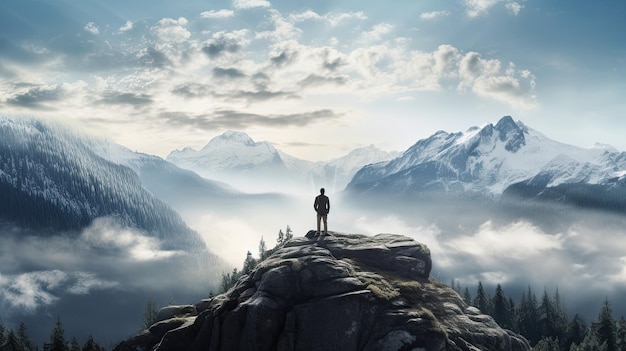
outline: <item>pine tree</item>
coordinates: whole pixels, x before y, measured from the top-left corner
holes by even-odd
[[[81,348],[76,338],[74,336],[70,344],[70,351],[81,351]]]
[[[529,285],[527,292],[523,294],[517,314],[518,318],[517,323],[520,334],[526,337],[532,346],[535,344],[542,338],[538,326],[538,310],[536,298]]]
[[[95,343],[93,338],[92,335],[89,335],[88,339],[81,349],[81,351],[100,351],[104,349],[101,347],[96,343]]]
[[[22,345],[24,345],[27,349],[32,350],[33,348],[32,344],[29,337],[28,336],[26,325],[22,322],[19,326],[17,335]]]
[[[3,348],[2,347],[3,350],[20,351],[27,351],[23,344],[21,343],[19,339],[15,334],[13,330],[9,330],[9,331],[6,337],[6,342]]]
[[[470,292],[468,287],[465,287],[463,295],[463,300],[466,304],[471,305],[473,300]]]
[[[157,320],[158,310],[156,304],[156,303],[152,297],[149,297],[145,305],[143,317],[143,329],[147,329],[154,324]]]
[[[547,293],[547,292],[544,288],[544,293],[542,298],[542,302],[539,308],[539,323],[542,337],[558,337],[556,316],[556,310],[554,304],[552,300]]]
[[[4,345],[4,344],[6,341],[6,337],[5,332],[6,334],[6,329],[1,319],[0,320],[0,346]]]
[[[515,333],[519,332],[517,324],[516,308],[515,303],[511,297],[509,297],[509,299],[507,311],[507,317],[510,324],[510,330],[514,331]]]
[[[242,274],[246,274],[250,272],[256,265],[256,261],[253,257],[251,252],[249,251],[248,251],[245,259],[243,265]]]
[[[508,320],[508,303],[504,295],[503,289],[499,283],[496,288],[495,295],[493,301],[493,318],[497,324],[504,328],[510,329],[510,324]]]
[[[277,246],[281,246],[285,241],[285,236],[282,230],[283,229],[280,229],[278,235],[277,242]]]
[[[259,257],[261,261],[265,259],[266,254],[267,250],[266,244],[263,238],[262,236],[259,245]]]
[[[57,320],[55,327],[51,335],[49,349],[46,351],[69,351],[68,348],[67,343],[65,339],[64,332],[60,319]]]
[[[607,351],[617,351],[617,335],[616,324],[614,319],[612,315],[612,310],[609,302],[607,297],[602,307],[598,318],[596,334],[597,341],[601,344],[606,343]]]
[[[478,308],[482,313],[486,314],[490,314],[489,301],[488,303],[489,300],[485,292],[481,281],[478,282],[476,298],[474,300],[474,306]]]
[[[285,234],[285,238],[284,242],[286,242],[292,239],[293,237],[293,233],[289,225],[287,225]]]
[[[554,298],[555,318],[555,328],[556,336],[561,343],[562,348],[565,349],[565,345],[567,341],[568,319],[567,312],[561,300],[558,287],[555,290]]]
[[[564,349],[569,350],[572,345],[577,345],[581,343],[584,339],[588,331],[583,319],[577,314],[576,314],[571,321],[568,326],[566,341],[564,345]]]
[[[626,350],[626,321],[622,315],[617,326],[617,349],[620,350]]]

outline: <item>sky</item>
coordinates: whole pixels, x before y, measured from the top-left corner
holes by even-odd
[[[619,0],[592,1],[486,0],[429,0],[384,2],[344,1],[277,1],[255,0],[210,1],[99,0],[82,1],[7,0],[0,2],[0,114],[60,119],[138,151],[165,157],[172,151],[189,146],[198,149],[226,130],[244,131],[257,141],[268,141],[283,151],[300,158],[314,161],[343,156],[354,148],[372,144],[389,151],[402,151],[439,130],[455,132],[497,121],[506,114],[556,140],[587,148],[599,141],[625,151],[626,75],[626,2]]]

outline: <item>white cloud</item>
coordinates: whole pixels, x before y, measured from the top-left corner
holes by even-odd
[[[505,0],[463,0],[463,4],[465,5],[466,9],[466,14],[470,17],[476,17],[487,14],[490,9],[499,3],[504,3],[505,7],[510,13],[514,15],[518,15],[520,11],[525,7],[517,1]]]
[[[84,30],[94,35],[96,35],[100,34],[98,27],[96,26],[94,22],[89,22],[84,26]]]
[[[129,20],[127,20],[124,25],[119,28],[118,31],[119,33],[123,33],[132,30],[134,26],[133,22]]]
[[[269,1],[263,0],[233,0],[232,4],[233,8],[238,9],[248,9],[262,7],[271,7],[271,3]]]
[[[234,16],[234,11],[225,9],[220,9],[222,10],[213,10],[205,11],[201,13],[201,17],[206,18],[226,18]]]
[[[323,17],[333,26],[336,26],[344,22],[352,20],[357,20],[362,21],[368,18],[361,10],[357,12],[348,12],[336,14],[333,13],[327,14]]]
[[[97,218],[81,235],[80,240],[91,248],[98,248],[120,252],[124,256],[136,261],[151,261],[164,259],[184,253],[177,251],[161,250],[159,241],[155,238],[147,236],[131,229],[121,227],[116,224],[114,220],[107,218]]]
[[[525,6],[517,2],[510,2],[506,4],[506,8],[514,15],[517,16],[520,12]]]
[[[383,37],[392,32],[394,26],[390,24],[386,23],[382,23],[374,26],[371,31],[363,32],[361,36],[361,40],[363,40],[367,42],[378,41],[382,40]]]
[[[17,309],[21,309],[31,312],[42,306],[48,306],[53,304],[59,300],[63,294],[68,294],[79,295],[86,294],[95,289],[105,289],[117,286],[117,283],[97,279],[94,274],[82,272],[65,272],[58,270],[49,270],[45,271],[37,271],[12,275],[4,275],[0,276],[0,295],[5,302],[11,307]]]
[[[449,11],[435,11],[431,12],[428,12],[420,14],[420,19],[425,20],[432,20],[441,17],[449,16],[450,15]]]
[[[301,28],[296,27],[293,22],[289,21],[282,16],[281,13],[276,10],[269,10],[270,16],[270,22],[273,27],[271,30],[264,31],[262,32],[258,32],[255,37],[258,39],[265,39],[278,42],[281,41],[294,39],[300,36],[302,32]]]
[[[544,255],[551,251],[562,249],[561,235],[546,234],[540,229],[526,222],[516,222],[504,227],[495,227],[490,220],[480,226],[477,232],[471,235],[460,236],[451,240],[446,243],[446,247],[450,250],[471,255],[481,261],[487,261],[494,264],[503,260],[520,262]]]
[[[294,13],[289,15],[289,19],[293,22],[299,22],[309,20],[320,20],[324,18],[312,10],[306,10],[306,11],[299,13]]]
[[[187,18],[181,17],[178,19],[164,18],[158,21],[158,23],[154,26],[151,29],[156,36],[163,42],[182,42],[187,40],[192,35],[186,27],[188,23]]]

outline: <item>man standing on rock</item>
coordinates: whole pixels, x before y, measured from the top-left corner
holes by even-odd
[[[330,208],[329,198],[325,195],[325,189],[321,187],[320,191],[320,195],[316,196],[314,203],[314,209],[317,213],[317,234],[320,235],[320,239],[323,239],[323,235],[327,235],[327,216],[329,212]],[[320,229],[320,221],[323,220],[324,224],[324,232],[321,236]]]

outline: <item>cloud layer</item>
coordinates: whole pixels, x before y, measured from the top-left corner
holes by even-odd
[[[52,306],[61,300],[76,295],[85,295],[98,291],[112,291],[142,289],[149,287],[156,290],[170,290],[188,279],[196,280],[200,275],[208,277],[204,282],[200,280],[194,282],[199,286],[216,285],[216,280],[209,281],[210,273],[185,269],[186,253],[175,251],[162,250],[158,240],[143,233],[120,227],[113,219],[99,218],[77,237],[67,236],[46,237],[22,232],[17,229],[2,228],[3,234],[0,239],[0,297],[3,302],[1,307],[4,312],[10,314],[20,311],[35,313],[39,308]],[[176,269],[176,275],[169,281],[164,281],[162,275]],[[222,272],[213,272],[213,279]]]
[[[97,20],[86,21],[78,26],[63,25],[63,45],[54,41],[29,38],[11,41],[12,50],[0,54],[0,73],[7,79],[0,86],[0,104],[6,112],[44,114],[87,121],[95,128],[105,121],[120,134],[120,126],[154,131],[174,126],[187,128],[178,132],[202,131],[215,132],[223,128],[326,126],[330,119],[316,117],[321,115],[338,117],[341,122],[349,121],[342,117],[361,103],[400,100],[421,92],[450,93],[460,96],[470,95],[516,108],[527,109],[536,106],[535,88],[536,80],[531,71],[489,54],[464,50],[451,44],[442,44],[431,50],[417,49],[413,38],[395,24],[374,21],[364,11],[280,11],[267,1],[237,0],[228,8],[209,9],[185,16],[166,17],[150,20],[126,19],[114,26]],[[465,1],[469,12],[479,14],[496,5],[497,1]],[[422,21],[450,16],[450,11],[433,11],[421,14]]]

